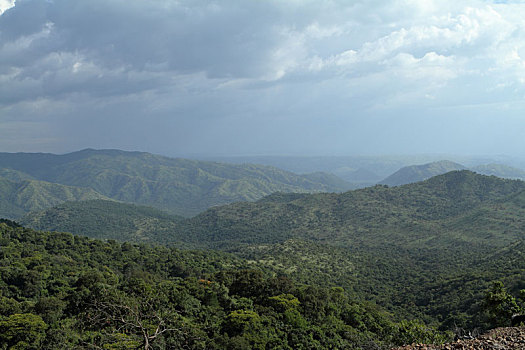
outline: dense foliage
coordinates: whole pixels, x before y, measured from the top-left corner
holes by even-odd
[[[175,216],[154,208],[104,200],[66,202],[40,212],[35,212],[23,217],[18,221],[25,226],[37,229],[66,232],[71,232],[94,238],[113,239],[122,241],[159,243],[172,242],[184,239],[176,236],[177,231],[177,223],[181,221],[182,217]]]
[[[43,228],[73,229],[80,234],[102,233],[123,232],[119,239],[140,240],[146,236],[151,241],[189,246],[196,248],[217,248],[226,250],[246,260],[244,262],[273,275],[287,275],[298,283],[327,287],[344,287],[344,296],[355,301],[369,301],[390,311],[398,319],[421,320],[442,330],[485,328],[509,324],[508,314],[515,311],[510,303],[491,308],[484,297],[495,281],[500,280],[507,286],[509,295],[516,299],[525,288],[525,266],[523,236],[525,229],[525,186],[523,182],[478,175],[468,171],[458,171],[435,177],[424,182],[392,188],[379,186],[338,194],[292,194],[276,193],[255,203],[239,203],[213,208],[191,219],[170,221],[169,216],[158,215],[141,208],[123,207],[118,202],[109,205],[96,201],[59,207],[38,218],[34,223],[49,223],[56,226],[39,226]],[[165,230],[158,234],[154,226],[142,225],[144,236],[136,235],[138,224],[134,221],[159,224]],[[119,218],[123,220],[118,226],[131,228],[128,234],[111,225]],[[105,230],[104,225],[114,228]]]
[[[207,242],[214,248],[238,243],[276,243],[292,238],[301,238],[343,246],[383,246],[391,244],[402,247],[425,248],[441,248],[475,244],[490,246],[501,246],[516,241],[522,237],[525,219],[525,182],[478,175],[468,171],[458,171],[435,177],[423,182],[392,188],[378,186],[337,194],[290,195],[278,194],[267,197],[255,203],[238,203],[214,208],[186,221],[184,229],[197,242]]]
[[[247,262],[224,253],[185,251],[110,241],[104,242],[64,233],[36,232],[4,220],[0,224],[0,343],[3,348],[32,349],[137,349],[171,349],[180,348],[203,349],[305,349],[350,348],[372,349],[417,341],[440,342],[446,337],[416,321],[394,322],[391,317],[372,304],[360,302],[347,296],[342,288],[329,288],[297,284],[285,276],[268,274],[256,269],[245,269]]]

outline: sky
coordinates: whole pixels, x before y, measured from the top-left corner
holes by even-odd
[[[0,151],[65,153],[89,147],[147,151],[167,155],[357,155],[438,153],[523,155],[525,140],[525,1],[450,0],[339,1],[317,0],[16,0],[0,0]]]

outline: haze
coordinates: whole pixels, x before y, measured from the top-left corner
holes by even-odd
[[[521,157],[525,138],[525,3],[521,1],[297,1],[264,1],[48,0],[0,1],[0,151],[64,153],[88,147],[139,150],[168,155],[201,154],[228,155],[285,154],[310,155],[449,153],[462,154],[504,154]]]

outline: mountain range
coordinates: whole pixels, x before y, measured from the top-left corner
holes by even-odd
[[[24,205],[17,205],[10,202],[8,198],[21,196],[15,191],[25,186],[23,181],[38,180],[31,183],[33,187],[42,187],[41,191],[35,190],[35,195],[39,192],[46,193],[46,198],[57,198],[48,202],[52,205],[58,204],[60,198],[67,200],[92,199],[110,199],[155,207],[177,215],[192,216],[212,206],[239,201],[252,201],[277,191],[290,192],[339,192],[351,188],[348,183],[330,174],[316,173],[302,176],[269,166],[246,164],[230,164],[164,157],[141,152],[128,152],[116,150],[87,150],[61,155],[38,153],[0,153],[0,177],[7,179],[0,184],[5,195],[0,200],[6,209],[0,213],[2,217],[15,218],[28,211],[42,209],[50,206],[40,198],[31,198],[26,196]],[[60,194],[74,192],[76,196],[64,196]]]
[[[361,188],[376,184],[402,168],[417,165],[426,164],[448,160],[475,171],[476,167],[491,164],[505,165],[520,169],[525,169],[525,164],[522,159],[499,156],[464,156],[447,154],[423,155],[400,155],[378,156],[258,156],[209,157],[204,159],[238,164],[249,163],[270,165],[296,173],[309,173],[319,171],[331,173],[353,184],[354,188]],[[487,174],[503,177],[503,173]],[[425,179],[420,177],[419,182]],[[441,173],[433,173],[434,176]]]
[[[395,158],[380,158],[374,167],[371,159],[311,158],[314,163],[337,166],[336,171],[352,181],[348,182],[333,174],[318,171],[300,175],[270,166],[250,164],[232,164],[165,157],[142,152],[131,152],[116,150],[86,150],[60,155],[41,153],[0,153],[0,215],[8,218],[17,219],[31,211],[38,211],[68,201],[96,199],[112,200],[154,207],[174,214],[188,217],[196,215],[213,206],[242,201],[255,201],[275,192],[294,193],[337,192],[374,185],[380,178],[369,167],[382,171],[404,160]],[[460,164],[448,161],[440,161],[426,164],[404,167],[379,183],[394,186],[420,181],[453,170],[467,169]],[[525,179],[525,171],[504,165],[489,164],[476,166],[470,169],[480,173],[504,177]],[[352,162],[353,166],[364,166],[360,168],[344,166],[344,159]],[[304,160],[291,158],[304,166]]]

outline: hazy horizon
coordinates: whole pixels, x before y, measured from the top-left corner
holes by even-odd
[[[243,158],[340,158],[379,158],[383,157],[390,158],[401,158],[406,157],[419,158],[438,158],[442,160],[448,160],[447,157],[454,158],[469,158],[504,159],[504,158],[525,160],[525,156],[504,154],[476,153],[469,154],[465,153],[370,153],[319,153],[315,154],[309,153],[247,153],[218,153],[210,152],[196,153],[192,152],[182,153],[175,153],[169,150],[165,151],[150,151],[139,149],[85,147],[85,148],[67,150],[63,151],[42,151],[38,150],[32,151],[0,151],[2,153],[41,153],[57,155],[64,155],[88,150],[101,151],[117,151],[147,153],[169,157],[178,157],[192,159],[198,159]]]
[[[521,1],[379,1],[316,1],[300,2],[264,1],[133,1],[0,0],[0,151],[67,153],[87,148],[135,150],[170,156],[200,157],[241,156],[312,156],[451,155],[471,156],[523,157],[525,126],[525,4]]]

